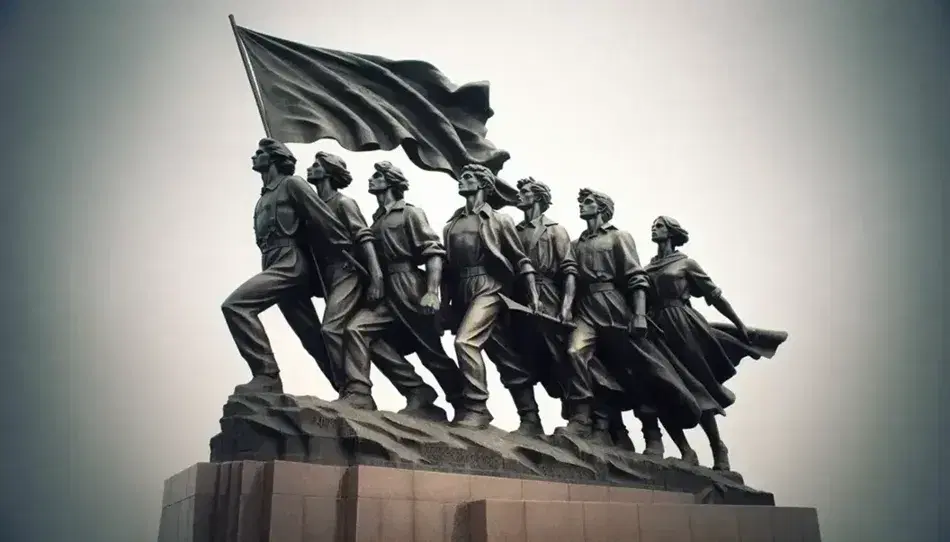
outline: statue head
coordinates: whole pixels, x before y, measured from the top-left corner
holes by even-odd
[[[524,210],[530,209],[537,203],[542,213],[546,212],[551,207],[552,198],[550,189],[546,184],[529,177],[518,181],[517,186],[519,194],[518,204],[517,205],[519,209]]]
[[[402,170],[388,161],[382,161],[374,164],[375,171],[369,180],[369,184],[368,191],[372,194],[379,194],[391,190],[394,197],[398,200],[403,199],[405,191],[410,187],[408,181]]]
[[[689,239],[688,231],[682,227],[680,223],[674,218],[666,216],[661,216],[656,218],[651,227],[651,240],[655,243],[660,244],[669,241],[671,247],[674,248],[681,246],[687,243]]]
[[[264,173],[268,171],[272,165],[276,167],[277,172],[284,175],[293,175],[295,171],[296,159],[290,150],[282,143],[271,138],[264,138],[259,141],[257,150],[252,157],[252,169],[259,173]]]
[[[345,188],[351,184],[352,180],[352,176],[348,169],[344,160],[339,156],[323,151],[315,153],[314,162],[307,170],[307,179],[312,185],[328,179],[331,187],[339,190]]]
[[[604,222],[608,222],[612,219],[614,211],[614,202],[607,194],[593,190],[589,188],[584,188],[579,191],[577,200],[579,204],[579,213],[581,218],[585,220],[595,218],[599,215]]]
[[[477,164],[469,164],[461,168],[458,180],[458,191],[460,195],[466,196],[474,194],[481,190],[485,193],[486,198],[490,196],[494,193],[496,179],[494,174],[487,167]]]

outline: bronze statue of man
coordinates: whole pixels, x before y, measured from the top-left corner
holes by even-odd
[[[530,177],[518,181],[519,200],[517,205],[525,217],[516,227],[526,254],[535,268],[540,311],[553,319],[521,318],[513,319],[515,334],[519,337],[518,346],[523,358],[538,372],[538,379],[551,396],[562,400],[562,416],[569,420],[575,415],[590,417],[589,408],[593,393],[586,371],[571,370],[568,366],[570,361],[566,354],[566,329],[572,318],[572,307],[576,291],[577,264],[574,258],[570,236],[566,229],[545,215],[552,202],[551,190],[547,185]],[[554,319],[560,320],[565,326],[551,325]]]
[[[602,355],[602,360],[624,385],[625,391],[635,397],[635,412],[641,421],[646,445],[645,453],[662,455],[662,443],[658,417],[663,416],[664,422],[676,427],[689,428],[699,424],[700,408],[693,388],[684,383],[677,368],[678,362],[665,346],[650,336],[646,314],[649,279],[640,264],[633,236],[610,223],[614,210],[614,201],[605,194],[584,188],[578,192],[579,216],[586,221],[587,228],[574,243],[573,249],[578,265],[578,294],[575,304],[574,328],[569,339],[568,355],[574,368],[588,371],[595,352]],[[607,414],[617,423],[620,413],[607,409]]]
[[[465,205],[456,211],[446,225],[443,234],[447,250],[447,263],[443,285],[443,307],[451,328],[455,328],[455,348],[458,362],[464,377],[464,406],[457,411],[453,424],[474,429],[487,427],[493,418],[485,405],[488,398],[487,378],[482,349],[496,365],[503,384],[511,393],[521,421],[516,433],[534,437],[543,433],[533,387],[537,379],[515,349],[505,322],[506,306],[502,294],[510,294],[517,278],[522,277],[526,283],[528,306],[536,311],[539,305],[534,268],[525,254],[513,220],[508,216],[495,210],[491,204],[495,195],[495,176],[488,168],[474,163],[462,168],[458,180],[459,194],[465,198]]]
[[[462,393],[462,375],[454,360],[446,355],[440,340],[442,334],[438,316],[445,249],[437,233],[432,229],[423,210],[406,202],[403,196],[409,187],[409,182],[401,170],[386,160],[374,165],[375,171],[369,180],[369,192],[376,196],[379,206],[373,217],[372,231],[380,261],[386,276],[384,303],[361,310],[348,323],[345,336],[345,368],[346,382],[343,393],[348,403],[359,408],[376,408],[371,395],[370,366],[371,360],[407,400],[407,407],[401,412],[432,419],[445,419],[445,412],[435,405],[436,391],[422,380],[405,356],[415,352],[423,365],[433,374],[445,393],[447,401],[457,409]]]
[[[239,286],[222,304],[222,312],[238,349],[251,370],[253,378],[248,383],[237,386],[234,393],[267,392],[282,393],[283,389],[278,366],[259,314],[270,307],[277,305],[306,350],[314,359],[333,387],[337,389],[343,377],[328,358],[321,332],[320,322],[311,299],[312,295],[325,296],[314,268],[313,253],[314,244],[327,251],[338,253],[349,248],[351,240],[344,225],[303,179],[295,175],[296,159],[287,147],[276,140],[266,138],[259,141],[257,150],[252,157],[252,169],[260,174],[263,184],[254,214],[254,230],[257,244],[262,253],[262,271]]]
[[[359,247],[362,258],[361,263],[351,251],[317,251],[317,257],[327,292],[322,332],[330,360],[341,374],[344,362],[344,335],[347,323],[365,303],[374,304],[382,299],[384,279],[375,249],[373,235],[355,200],[340,191],[352,184],[352,176],[341,157],[322,151],[316,153],[313,164],[307,169],[307,181],[316,187],[316,193],[342,225],[353,248]]]

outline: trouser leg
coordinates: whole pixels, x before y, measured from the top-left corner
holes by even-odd
[[[280,302],[278,306],[288,324],[300,340],[303,347],[314,360],[335,391],[339,392],[342,384],[342,375],[336,371],[328,356],[322,333],[320,320],[310,296],[302,296]]]
[[[326,307],[323,319],[322,332],[329,360],[338,374],[344,374],[343,366],[344,362],[344,337],[347,322],[360,310],[363,294],[363,288],[359,276],[354,272],[349,272],[329,285],[329,293],[326,298]]]
[[[262,391],[269,392],[282,392],[282,385],[279,378],[279,369],[264,327],[259,318],[260,313],[286,299],[298,295],[303,295],[303,282],[301,278],[269,270],[265,270],[247,280],[230,294],[222,304],[222,312],[240,355],[244,358],[250,369],[254,379],[246,385],[239,386],[235,391],[242,392]]]
[[[593,395],[590,391],[591,376],[588,365],[594,356],[598,339],[596,330],[591,326],[582,320],[578,320],[567,340],[566,358],[568,371],[563,376],[573,383],[576,379],[580,384],[577,389],[586,389],[588,393],[580,393],[576,395],[570,395],[569,419],[567,424],[562,431],[586,438],[590,437],[592,433]]]
[[[486,406],[488,395],[486,370],[482,350],[488,341],[503,307],[503,303],[500,297],[496,295],[475,297],[471,302],[459,325],[454,342],[457,358],[463,379],[463,399],[465,403],[464,415],[455,419],[457,423],[468,425],[470,420],[476,426],[487,426],[491,418]]]

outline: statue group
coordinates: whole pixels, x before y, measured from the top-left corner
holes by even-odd
[[[578,216],[587,226],[577,239],[545,214],[553,202],[550,187],[530,177],[517,182],[517,206],[525,215],[519,224],[499,209],[511,202],[497,191],[499,181],[489,168],[475,164],[464,166],[456,178],[463,203],[438,235],[423,210],[404,200],[410,184],[403,171],[386,161],[376,163],[367,185],[379,204],[368,224],[355,201],[344,193],[354,179],[341,157],[318,151],[304,178],[296,175],[296,158],[281,141],[261,139],[251,164],[264,181],[254,215],[254,231],[262,256],[262,270],[236,289],[222,304],[225,320],[253,378],[235,389],[235,394],[284,392],[279,369],[259,314],[275,304],[346,406],[373,410],[371,364],[390,381],[408,402],[402,413],[436,421],[448,420],[436,401],[439,393],[425,382],[406,356],[414,353],[435,378],[454,414],[452,425],[477,430],[490,426],[485,358],[494,363],[521,419],[515,433],[528,438],[545,436],[534,391],[539,387],[561,402],[566,424],[553,432],[631,451],[635,448],[620,415],[631,410],[642,425],[645,455],[664,456],[661,424],[679,449],[682,460],[697,466],[698,459],[684,431],[700,425],[712,448],[715,470],[730,470],[727,448],[720,436],[716,419],[736,398],[723,384],[734,375],[740,359],[770,357],[785,339],[785,333],[748,329],[701,266],[679,250],[690,237],[673,217],[659,216],[650,228],[657,255],[642,266],[632,234],[613,225],[614,201],[605,193],[584,187],[577,194]],[[690,303],[700,296],[732,324],[710,324]],[[455,360],[445,352],[440,338],[448,331],[454,335]],[[327,307],[321,320],[311,298],[322,297]]]

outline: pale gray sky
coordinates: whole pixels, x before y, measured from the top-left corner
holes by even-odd
[[[71,286],[70,309],[87,316],[75,324],[75,354],[92,361],[71,376],[78,382],[106,375],[115,381],[143,383],[80,400],[90,416],[112,414],[111,428],[140,443],[140,452],[113,465],[117,475],[139,475],[142,462],[148,463],[156,517],[162,478],[206,457],[227,394],[249,376],[220,316],[219,303],[260,266],[250,221],[260,182],[248,165],[262,128],[226,16],[233,11],[239,24],[280,37],[329,48],[432,62],[457,84],[489,79],[495,116],[489,123],[489,139],[513,155],[501,175],[511,182],[529,174],[553,187],[554,205],[549,214],[576,236],[584,226],[576,216],[576,190],[588,186],[608,192],[617,202],[615,225],[632,231],[644,262],[654,253],[648,230],[656,215],[673,215],[692,233],[684,250],[704,266],[748,325],[789,331],[790,337],[773,360],[746,361],[730,386],[740,398],[720,424],[734,464],[752,486],[774,492],[780,504],[819,507],[822,518],[851,511],[852,480],[862,472],[854,457],[878,446],[867,439],[876,427],[897,422],[892,408],[907,387],[892,362],[907,340],[891,333],[911,310],[895,288],[902,273],[899,253],[885,253],[909,235],[895,177],[909,159],[892,139],[903,126],[898,109],[881,106],[902,93],[899,77],[872,64],[884,46],[861,45],[859,16],[822,2],[722,5],[633,1],[570,3],[566,1],[385,4],[358,0],[345,3],[209,2],[126,16],[152,24],[114,29],[140,44],[144,57],[115,56],[127,76],[121,87],[125,99],[106,114],[82,111],[124,148],[114,156],[126,177],[91,191],[73,187],[75,228],[61,240],[79,264],[60,271]],[[374,161],[387,158],[405,170],[412,183],[406,199],[423,208],[439,230],[460,201],[450,177],[416,170],[401,152],[354,154],[326,141],[292,148],[304,167],[321,148],[344,156],[356,180],[349,191],[368,216],[376,204],[364,189]],[[289,393],[331,397],[330,388],[275,310],[264,315]],[[510,400],[492,371],[490,404],[499,427],[512,428],[517,420]],[[398,409],[403,401],[378,374],[375,394],[381,408]],[[557,404],[545,399],[541,413],[548,431],[560,423]],[[105,147],[76,159],[76,169],[105,159]],[[690,433],[703,463],[712,460],[699,430]],[[914,57],[913,47],[887,44],[887,52]],[[144,304],[147,314],[133,319],[133,311]]]

